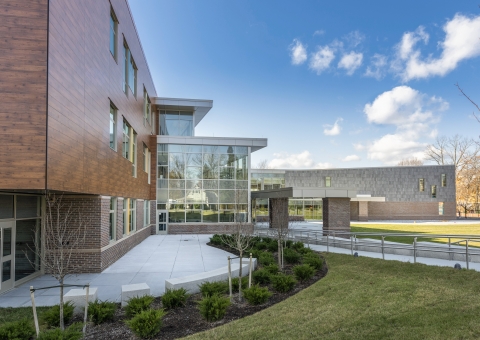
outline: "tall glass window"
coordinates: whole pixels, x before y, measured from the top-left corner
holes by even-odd
[[[422,192],[425,190],[425,180],[422,178],[420,178],[419,181],[419,191]]]
[[[123,74],[124,92],[127,93],[127,86],[131,91],[136,97],[137,93],[136,91],[137,75],[137,68],[130,50],[125,40],[123,45],[124,51],[124,68]]]
[[[193,112],[185,111],[160,111],[160,120],[159,125],[160,131],[160,135],[183,136],[194,136]]]
[[[442,187],[446,187],[447,182],[446,178],[446,174],[442,174],[441,177],[441,185]]]
[[[150,99],[147,92],[145,88],[144,89],[144,112],[144,126],[145,126],[148,124],[146,123],[151,124],[151,104]]]
[[[113,198],[110,198],[110,205],[109,224],[109,238],[111,241],[116,239],[116,219],[117,213],[116,215],[117,209],[117,201],[115,197],[111,197]]]
[[[117,37],[116,39],[117,31],[117,20],[114,12],[112,8],[111,7],[110,14],[110,51],[113,57],[116,59],[117,55],[116,56],[117,44]]]
[[[325,187],[331,187],[331,177],[327,176],[326,178],[325,176]]]
[[[137,166],[136,168],[137,161],[136,150],[137,134],[129,124],[124,120],[123,123],[123,146],[122,150],[124,158],[128,159],[132,164],[132,173],[133,177],[137,177]]]
[[[231,146],[189,145],[159,144],[157,156],[157,204],[165,205],[169,213],[169,222],[173,223],[192,222],[206,223],[233,222],[237,219],[247,217],[248,191],[248,147]]]
[[[144,226],[146,226],[150,225],[150,202],[149,200],[145,200],[144,203]]]
[[[110,104],[110,148],[111,148],[116,151],[117,146],[116,145],[116,138],[117,114],[116,110],[112,104]]]
[[[124,236],[129,234],[131,232],[136,230],[136,200],[128,198],[124,198],[123,209],[123,215],[124,219],[123,228],[123,232]]]
[[[437,194],[436,185],[432,185],[431,188],[431,196],[432,198],[436,198]]]

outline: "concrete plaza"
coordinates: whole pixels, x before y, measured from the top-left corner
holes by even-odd
[[[136,283],[148,283],[152,295],[159,296],[164,293],[166,279],[181,277],[208,271],[227,266],[227,256],[232,255],[222,250],[215,248],[206,245],[211,235],[153,235],[131,250],[119,260],[101,273],[73,275],[67,278],[66,284],[74,284],[83,285],[87,283],[98,289],[98,299],[120,302],[121,285]],[[10,307],[31,306],[29,287],[39,288],[58,285],[58,281],[49,275],[43,275],[16,288],[0,296],[0,307]],[[59,303],[59,288],[51,288],[46,290],[35,291],[35,301],[38,306],[51,306]],[[72,289],[77,289],[81,287],[65,287],[65,293]]]

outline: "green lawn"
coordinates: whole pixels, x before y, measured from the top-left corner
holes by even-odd
[[[480,314],[480,272],[469,271],[384,260],[329,253],[325,255],[329,268],[328,276],[292,297],[272,307],[245,318],[187,338],[188,339],[445,339],[480,339],[480,324],[477,319]]]
[[[480,224],[459,224],[439,225],[411,224],[355,224],[354,221],[351,225],[351,232],[358,232],[381,233],[412,233],[435,234],[451,234],[478,235],[480,238]],[[413,244],[413,237],[397,237],[386,237],[385,240],[395,242]],[[424,241],[444,243],[448,243],[448,239],[444,238],[419,238],[416,240],[419,242]],[[473,242],[468,245],[480,247],[480,242]],[[381,239],[381,236],[365,236],[366,238]],[[452,238],[450,242],[455,242],[461,240],[458,238]]]

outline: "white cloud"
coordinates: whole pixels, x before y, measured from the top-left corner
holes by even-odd
[[[352,75],[358,67],[360,67],[362,63],[363,59],[363,54],[361,53],[357,53],[352,51],[352,52],[343,55],[339,63],[338,62],[338,67],[341,68],[345,69],[347,71],[347,75]]]
[[[316,169],[327,169],[334,168],[334,165],[328,162],[323,163],[319,162],[321,163],[317,163],[315,166]]]
[[[364,75],[368,77],[372,77],[378,80],[381,80],[385,75],[385,69],[387,65],[387,58],[385,55],[379,54],[376,53],[371,59],[371,64],[368,66],[366,71]]]
[[[306,150],[298,154],[280,153],[274,153],[274,159],[268,163],[268,167],[271,168],[312,168],[315,164],[309,151]]]
[[[339,118],[335,121],[334,125],[331,125],[327,124],[323,125],[324,129],[324,134],[328,136],[332,136],[339,135],[341,131],[341,127],[340,127],[339,123],[343,121],[343,118]]]
[[[354,149],[358,151],[364,150],[366,148],[365,145],[364,145],[360,143],[353,143]]]
[[[437,44],[442,51],[439,57],[435,58],[431,56],[426,57],[422,57],[420,50],[415,48],[420,41],[428,44],[429,37],[421,25],[415,32],[405,32],[401,41],[396,47],[396,54],[397,58],[392,64],[392,68],[403,81],[407,81],[415,79],[427,78],[433,76],[443,76],[455,69],[462,60],[476,57],[480,55],[480,41],[478,33],[480,30],[480,16],[474,17],[468,17],[457,13],[453,18],[442,27],[445,33],[445,39]]]
[[[439,97],[433,96],[430,97],[407,86],[398,86],[377,96],[373,102],[365,105],[364,109],[368,122],[376,124],[392,125],[396,127],[396,132],[393,134],[387,134],[373,142],[368,148],[368,158],[382,161],[388,164],[395,164],[403,158],[415,157],[421,159],[423,158],[423,154],[426,144],[419,141],[422,137],[431,137],[435,130],[432,126],[439,121],[439,117],[438,112],[448,109],[448,103]]]
[[[365,40],[365,35],[360,32],[361,31],[356,30],[351,32],[344,37],[345,41],[347,41],[348,44],[354,48],[358,46],[360,44]]]
[[[295,39],[294,39],[292,44],[289,47],[291,59],[291,63],[294,65],[299,65],[304,63],[307,59],[307,55],[306,46],[303,45],[299,40]]]
[[[351,155],[347,156],[343,159],[342,160],[343,162],[358,161],[361,159],[359,156],[354,154],[355,155]]]
[[[309,63],[310,68],[317,72],[318,76],[324,71],[329,68],[330,64],[335,59],[334,49],[328,46],[319,46],[316,52],[312,54],[310,60],[310,65]]]
[[[320,36],[325,34],[325,30],[316,30],[313,35],[314,36],[318,36],[316,35]]]

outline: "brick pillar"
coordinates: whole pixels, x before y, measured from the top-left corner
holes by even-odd
[[[350,232],[350,198],[323,198],[323,231],[337,231]],[[337,235],[341,237],[341,235]]]
[[[361,221],[368,221],[368,202],[366,201],[360,201],[359,204],[359,214],[358,220]]]
[[[269,228],[279,228],[284,229],[288,228],[289,215],[288,214],[288,198],[269,198]]]

